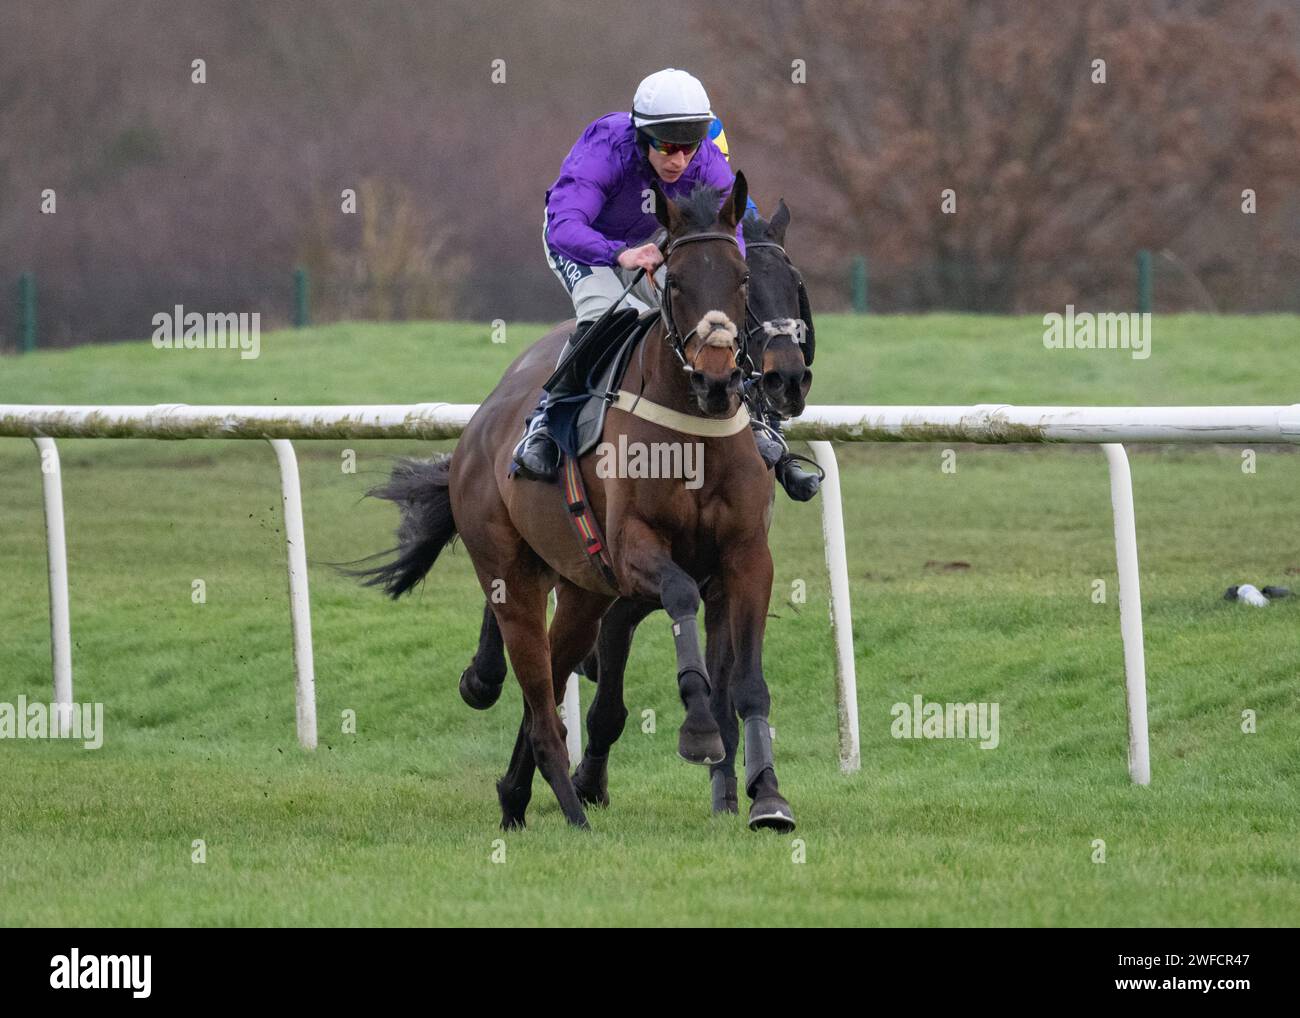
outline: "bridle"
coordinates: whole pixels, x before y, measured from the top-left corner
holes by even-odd
[[[788,318],[771,320],[760,320],[746,301],[747,323],[752,320],[754,324],[746,328],[744,346],[747,354],[750,340],[758,333],[763,333],[769,340],[784,336],[788,337],[800,347],[806,365],[812,364],[815,348],[811,341],[812,331],[811,316],[804,281],[801,273],[792,263],[782,244],[772,241],[746,241],[746,249],[769,248],[778,251],[795,278],[798,290],[801,319]],[[751,372],[756,367],[751,363]]]
[[[681,333],[676,323],[671,296],[671,280],[667,278],[667,265],[672,255],[679,247],[691,243],[710,241],[723,241],[739,247],[734,234],[719,232],[705,232],[682,236],[672,241],[664,251],[663,260],[666,275],[665,286],[661,289],[660,314],[665,330],[666,339],[685,371],[692,372],[697,370],[693,363],[694,358],[688,360],[685,352],[688,344],[698,331],[698,324],[685,334]],[[747,359],[748,332],[737,336],[736,361]],[[655,286],[653,275],[647,273],[651,286]],[[748,293],[746,289],[746,311],[749,312]]]

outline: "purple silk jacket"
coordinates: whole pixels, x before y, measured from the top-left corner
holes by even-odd
[[[567,155],[556,180],[546,193],[546,235],[548,245],[562,255],[582,265],[614,266],[621,250],[647,242],[660,226],[654,214],[641,211],[645,192],[657,177],[636,141],[636,131],[628,112],[608,113],[589,125]],[[725,197],[735,181],[727,159],[711,139],[703,140],[681,177],[671,184],[658,181],[664,194],[675,201],[684,198],[700,182],[720,189]],[[744,255],[743,239],[739,225],[736,234]]]

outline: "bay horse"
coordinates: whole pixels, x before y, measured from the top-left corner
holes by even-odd
[[[685,719],[679,734],[679,753],[690,762],[709,764],[725,759],[725,747],[710,705],[711,686],[696,632],[701,581],[718,583],[734,658],[732,698],[744,721],[748,789],[754,802],[751,816],[786,828],[793,814],[777,787],[768,720],[770,699],[762,668],[762,644],[773,573],[765,525],[774,482],[751,437],[741,398],[743,342],[749,272],[733,234],[746,206],[747,183],[741,172],[719,209],[719,192],[703,186],[676,204],[654,186],[654,213],[667,234],[660,315],[623,373],[621,388],[633,395],[627,411],[613,406],[606,417],[601,444],[645,448],[670,438],[695,440],[705,456],[698,487],[628,471],[597,471],[593,452],[578,464],[591,508],[602,525],[615,585],[608,582],[573,536],[564,497],[555,486],[511,476],[511,452],[519,429],[554,366],[573,322],[558,326],[519,356],[470,421],[453,453],[431,461],[399,461],[388,484],[372,492],[402,508],[394,559],[361,574],[395,598],[422,580],[448,542],[459,533],[494,615],[524,697],[524,715],[507,772],[497,785],[504,829],[523,827],[535,768],[542,772],[570,825],[586,828],[588,821],[573,783],[557,701],[570,673],[592,650],[603,614],[619,596],[664,607],[671,619]],[[548,631],[545,610],[553,587],[557,606]]]
[[[811,365],[814,352],[811,309],[803,279],[783,248],[791,213],[782,199],[770,223],[753,214],[744,221],[747,263],[751,271],[750,307],[747,322],[747,351],[755,382],[755,402],[785,420],[803,414],[813,375]],[[609,748],[620,736],[628,714],[623,699],[623,679],[635,629],[656,607],[634,599],[619,599],[604,616],[595,650],[583,663],[583,672],[595,681],[597,691],[587,713],[588,738],[573,783],[585,804],[608,805],[607,765]],[[706,664],[711,678],[711,707],[724,740],[725,757],[710,764],[712,808],[714,813],[738,813],[736,755],[739,739],[738,713],[730,689],[735,658],[720,588],[710,584],[705,589]],[[751,809],[750,826],[794,830],[794,818],[760,817]],[[765,529],[770,526],[774,486],[762,520]]]
[[[753,213],[743,221],[747,264],[751,272],[745,351],[754,386],[752,403],[785,419],[802,415],[812,380],[812,314],[802,278],[783,247],[790,220],[790,210],[782,199],[770,222]],[[586,714],[587,738],[582,759],[573,777],[575,789],[584,805],[608,806],[608,752],[622,733],[628,713],[623,698],[623,678],[635,630],[659,606],[634,598],[619,598],[604,615],[595,649],[583,663],[583,673],[596,683],[596,694]],[[711,686],[711,706],[722,735],[726,754],[723,760],[711,764],[712,808],[715,813],[739,812],[735,768],[739,735],[737,714],[730,695],[729,680],[732,658],[719,587],[705,586],[706,660]],[[478,647],[460,679],[461,696],[473,709],[486,710],[498,700],[507,672],[501,634],[490,605],[485,604]],[[771,820],[764,826],[778,826]]]

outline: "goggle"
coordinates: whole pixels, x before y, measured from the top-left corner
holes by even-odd
[[[662,155],[667,156],[671,156],[680,152],[690,155],[699,147],[700,142],[686,144],[667,142],[651,138],[650,143],[653,148]]]

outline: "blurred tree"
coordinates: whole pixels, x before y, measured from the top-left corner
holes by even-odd
[[[325,320],[344,318],[381,320],[442,319],[453,317],[457,310],[461,286],[468,273],[470,261],[444,217],[432,213],[429,205],[404,184],[366,177],[356,189],[356,229],[345,229],[350,216],[341,215],[338,195],[324,195],[317,203],[303,242],[301,262],[309,269],[313,280],[317,313]]]
[[[1300,222],[1295,0],[1041,0],[1037,4],[964,0],[757,0],[741,5],[553,0],[391,0],[359,8],[354,0],[59,0],[5,0],[0,5],[0,291],[29,269],[40,279],[43,345],[148,336],[152,314],[180,302],[194,311],[261,311],[268,326],[289,319],[291,268],[314,241],[332,253],[315,267],[316,320],[328,320],[329,274],[350,280],[337,314],[442,314],[460,317],[559,320],[571,306],[542,260],[542,197],[579,132],[596,116],[627,107],[639,78],[665,65],[689,68],[703,79],[762,208],[784,193],[793,207],[792,252],[813,277],[817,307],[848,306],[849,256],[870,255],[872,309],[1058,307],[1068,299],[1132,303],[1134,251],[1170,252],[1155,259],[1157,307],[1300,308]],[[321,232],[316,201],[370,179],[405,196],[367,250],[358,215]],[[466,257],[475,286],[447,287],[457,273],[408,298],[430,256],[434,273],[453,264],[434,250]],[[14,346],[12,299],[0,313],[0,348]],[[1240,191],[1257,190],[1259,214],[1241,215]],[[939,191],[956,191],[957,215],[941,215]],[[58,214],[40,214],[40,193],[57,191]],[[1091,83],[1091,60],[1107,60],[1107,84]],[[807,84],[792,84],[792,60],[806,60]],[[190,82],[193,59],[206,60],[207,83]],[[342,272],[343,251],[370,267]],[[493,60],[505,61],[506,82],[492,81]],[[404,278],[390,259],[411,259]]]
[[[1278,226],[1295,223],[1300,144],[1300,42],[1293,5],[1225,0],[1050,0],[1029,4],[1006,0],[760,0],[737,7],[709,6],[703,22],[719,49],[712,66],[729,118],[786,165],[778,168],[794,208],[814,213],[821,270],[842,288],[849,253],[863,251],[871,257],[876,305],[1001,310],[1058,304],[1081,297],[1131,304],[1133,252],[1142,247],[1175,252],[1188,272],[1205,273],[1223,304],[1231,308],[1247,273],[1259,269],[1258,257],[1234,258],[1238,272],[1222,272],[1227,236],[1248,254],[1270,243],[1280,286],[1296,265],[1299,239],[1279,240]],[[1252,186],[1262,198],[1258,216],[1242,216],[1240,191]],[[954,192],[956,213],[944,214],[940,194]],[[795,59],[806,63],[806,83],[796,83]]]

